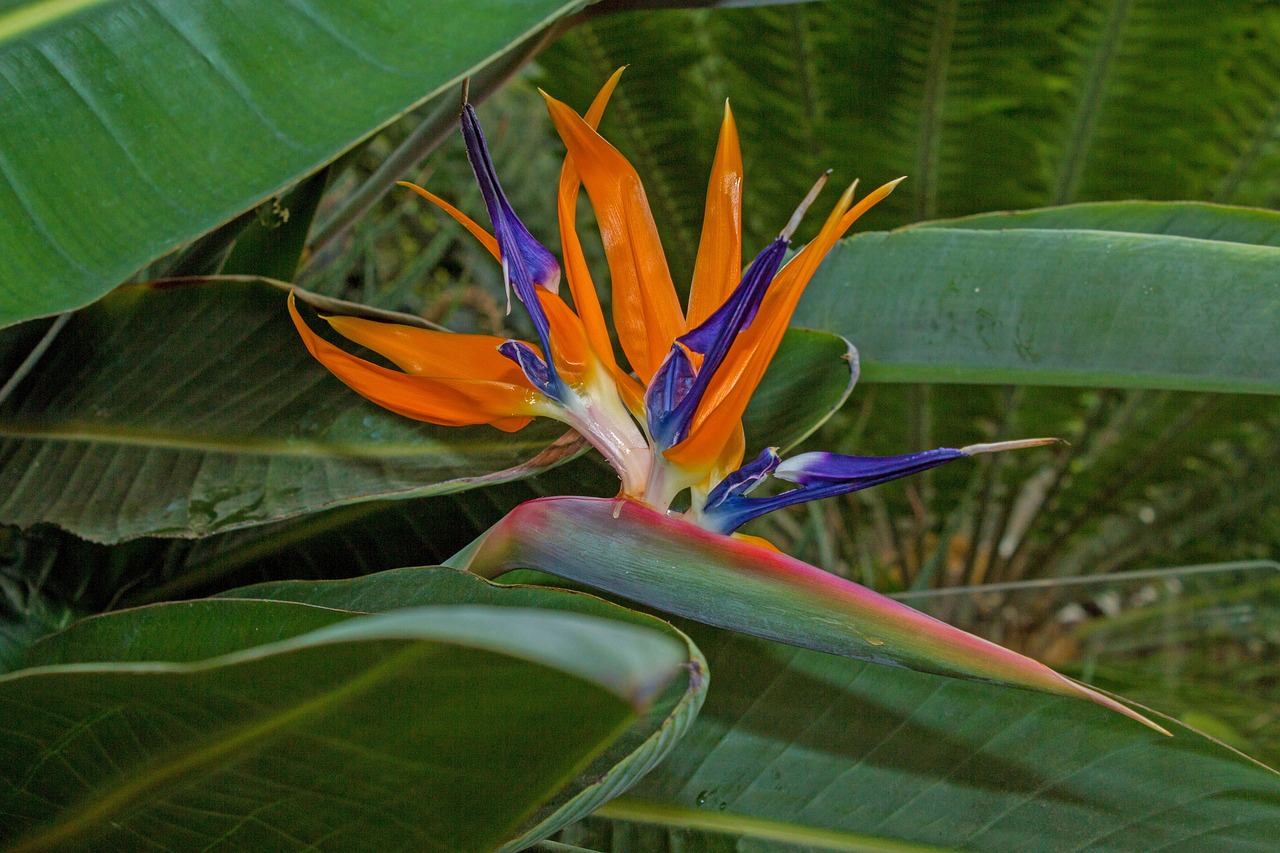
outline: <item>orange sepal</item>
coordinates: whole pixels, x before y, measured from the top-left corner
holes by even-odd
[[[500,254],[497,240],[492,234],[461,211],[446,201],[421,187],[406,181],[397,181],[398,185],[412,190],[444,211],[470,232],[490,253],[495,259],[500,261]]]
[[[687,469],[707,466],[717,455],[744,412],[779,344],[805,286],[833,245],[861,215],[889,194],[902,178],[878,188],[850,208],[853,186],[847,190],[817,236],[779,272],[770,286],[752,325],[738,336],[700,403],[687,438],[663,454],[672,463]]]
[[[687,329],[672,282],[655,224],[640,179],[629,162],[568,106],[543,93],[552,119],[588,191],[600,228],[611,276],[614,320],[623,349],[642,382],[647,383],[664,359],[672,342]]]
[[[525,427],[535,415],[544,413],[539,393],[527,385],[522,373],[519,384],[488,377],[442,377],[414,375],[385,368],[352,355],[320,338],[305,323],[297,310],[294,297],[291,293],[287,304],[294,324],[311,354],[345,384],[376,404],[409,418],[447,426],[489,424],[509,433]],[[449,334],[413,329],[431,334]]]
[[[572,384],[580,381],[587,369],[590,359],[590,349],[583,325],[579,318],[558,295],[538,286],[536,292],[549,324],[553,363],[561,377]]]
[[[736,126],[727,101],[725,111],[707,190],[703,227],[691,286],[687,319],[689,328],[697,327],[724,303],[740,280],[742,268],[741,206],[742,202],[743,168]]]
[[[496,336],[430,330],[412,326],[341,315],[322,316],[336,332],[344,337],[381,355],[409,374],[434,378],[446,377],[493,380],[510,384],[524,383],[525,379],[518,365],[500,353],[497,348],[507,340]]]
[[[561,170],[558,197],[558,212],[565,276],[579,317],[591,346],[610,373],[618,371],[609,334],[595,287],[576,230],[576,213],[580,182],[580,176],[571,156],[566,156]],[[618,69],[606,82],[593,101],[585,117],[586,124],[595,129],[624,69]]]

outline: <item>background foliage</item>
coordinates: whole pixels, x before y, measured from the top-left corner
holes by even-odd
[[[1280,179],[1280,11],[1267,2],[945,0],[800,3],[752,8],[629,11],[614,2],[553,23],[566,4],[470,10],[379,2],[393,29],[317,0],[289,4],[302,23],[287,39],[245,22],[254,4],[102,3],[59,24],[24,30],[19,15],[46,4],[0,3],[3,219],[22,227],[0,239],[6,318],[37,318],[96,300],[144,263],[132,281],[223,272],[288,279],[317,292],[467,330],[528,335],[504,310],[500,273],[484,251],[410,193],[385,192],[395,176],[425,184],[483,221],[483,207],[453,128],[456,78],[469,71],[506,192],[532,232],[555,247],[553,186],[561,157],[535,85],[581,109],[616,66],[630,66],[601,126],[643,176],[677,283],[689,281],[721,105],[729,98],[744,141],[746,251],[769,240],[819,172],[832,167],[836,183],[910,177],[861,227],[890,233],[847,239],[801,306],[796,322],[847,336],[861,349],[864,382],[802,447],[882,454],[1028,435],[1062,435],[1069,446],[983,459],[763,519],[752,529],[789,553],[887,592],[1106,686],[1147,700],[1273,766],[1277,763],[1277,573],[1280,412],[1276,392]],[[274,290],[258,282],[124,288],[65,320],[36,319],[1,331],[0,456],[0,578],[5,665],[22,666],[27,642],[82,616],[267,581],[337,578],[442,562],[519,501],[541,494],[612,494],[611,474],[589,456],[523,479],[573,454],[572,446],[531,461],[558,432],[519,433],[514,444],[397,422],[331,383],[291,342]],[[692,725],[689,735],[633,795],[559,837],[591,849],[891,849],[889,843],[1019,850],[1046,831],[1079,849],[1124,849],[1136,836],[1186,848],[1267,830],[1278,796],[1249,763],[1193,741],[1127,758],[1105,723],[1073,754],[1060,734],[1034,729],[1050,779],[1008,779],[1005,744],[1051,699],[1005,691],[1008,719],[956,721],[954,708],[991,698],[969,687],[769,646],[685,625],[715,672],[706,711],[694,724],[680,718],[681,682],[627,710],[631,750],[654,730]],[[1239,790],[1215,811],[1162,812],[1097,790],[1096,780],[1119,776],[1181,805],[1198,794],[1158,786],[1201,759]],[[204,125],[169,123],[147,134],[151,90],[177,67],[217,97]],[[1226,561],[1257,561],[1202,579],[1075,582],[1095,575]],[[1019,798],[1058,809],[1052,829],[1019,818]],[[843,398],[837,386],[805,415],[797,441]],[[219,16],[255,39],[219,41]],[[65,113],[77,117],[56,131],[28,116]],[[1134,199],[1250,206],[1092,204]],[[1020,217],[955,217],[1078,204]],[[1121,808],[1153,817],[1106,823]],[[33,73],[54,93],[36,100]],[[329,605],[364,615],[381,607]],[[939,744],[903,761],[915,743]],[[919,727],[897,742],[896,723]]]

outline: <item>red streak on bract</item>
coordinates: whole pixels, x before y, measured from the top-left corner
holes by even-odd
[[[839,655],[1085,699],[1125,715],[1167,735],[1167,731],[1121,703],[1057,673],[1034,660],[963,631],[866,588],[781,553],[715,533],[630,500],[556,496],[523,503],[490,530],[465,567],[488,578],[516,568],[532,568],[589,584],[701,622],[777,641]]]

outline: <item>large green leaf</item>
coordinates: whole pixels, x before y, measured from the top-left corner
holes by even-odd
[[[1280,776],[1221,744],[1171,721],[1172,738],[1159,737],[1093,705],[1038,694],[902,671],[770,644],[699,626],[687,626],[715,672],[715,685],[697,722],[672,755],[629,794],[597,813],[615,820],[569,829],[564,839],[597,850],[899,851],[976,850],[986,851],[1074,850],[1262,851],[1272,849],[1280,824]]]
[[[498,586],[464,572],[441,568],[398,569],[347,581],[321,582],[291,581],[261,584],[224,593],[224,597],[271,599],[368,612],[377,612],[427,603],[474,604],[513,607],[534,607],[589,615],[626,622],[666,633],[685,644],[688,663],[646,715],[642,716],[532,816],[502,849],[519,850],[532,839],[544,837],[558,828],[591,812],[594,808],[623,791],[657,764],[683,735],[700,709],[707,687],[705,659],[685,635],[660,620],[606,602],[589,595],[539,587]]]
[[[287,282],[293,281],[320,201],[327,187],[330,170],[324,169],[302,182],[287,194],[260,205],[256,212],[255,221],[237,236],[233,247],[219,271],[225,275],[256,275]]]
[[[456,429],[418,424],[369,404],[332,377],[307,353],[287,317],[282,293],[263,283],[223,283],[172,288],[128,287],[75,316],[39,367],[0,409],[0,521],[21,526],[50,522],[94,541],[112,542],[143,535],[192,536],[253,525],[366,498],[433,494],[523,476],[566,458],[578,449],[572,440],[543,452],[563,429],[543,420],[511,436],[487,427]]]
[[[519,3],[491,0],[421,3],[414,0],[294,0],[284,5],[231,0],[195,4],[166,0],[10,0],[0,6],[0,219],[9,224],[0,244],[0,325],[78,307],[95,299],[151,259],[229,219],[320,167],[379,127],[497,58],[580,3],[553,0]]]
[[[152,607],[99,617],[44,641],[44,659],[60,661],[0,677],[0,704],[7,708],[0,746],[0,794],[8,840],[21,850],[122,849],[136,846],[300,849],[309,845],[387,849],[488,850],[510,835],[647,709],[689,658],[681,643],[651,629],[576,613],[479,605],[423,607],[367,617],[285,601],[228,600]],[[212,618],[190,620],[196,639],[172,630],[198,607]]]
[[[1188,237],[1214,241],[1280,247],[1280,214],[1272,210],[1195,202],[1122,201],[1081,203],[1026,210],[986,213],[916,224],[911,228],[1008,229],[1069,229]]]
[[[975,382],[1280,392],[1280,341],[1274,333],[1280,318],[1275,295],[1280,248],[1238,242],[1112,231],[1036,228],[1004,230],[935,227],[859,235],[841,242],[819,269],[796,313],[796,322],[837,332],[854,341],[862,354],[864,377],[872,381]]]

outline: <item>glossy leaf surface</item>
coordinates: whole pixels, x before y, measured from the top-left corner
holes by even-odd
[[[780,646],[694,625],[687,628],[708,655],[716,684],[698,721],[671,757],[627,796],[601,811],[611,819],[572,829],[565,838],[590,849],[623,851],[628,843],[653,851],[692,849],[774,851],[802,849],[909,853],[946,850],[1024,851],[1030,849],[1085,851],[1172,850],[1259,851],[1269,849],[1280,826],[1280,776],[1221,744],[1169,720],[1174,736],[1166,739],[1089,703],[887,668]]]
[[[1280,340],[1273,334],[1278,321],[1275,271],[1280,264],[1280,248],[1229,241],[1112,231],[1037,228],[1006,230],[929,227],[860,235],[840,243],[817,273],[796,313],[796,323],[835,331],[855,341],[863,360],[864,378],[870,381],[916,381],[1137,387],[1280,393]]]
[[[353,4],[331,0],[298,0],[281,5],[228,0],[206,3],[130,0],[15,0],[0,9],[0,219],[10,225],[0,240],[0,326],[77,307],[99,297],[143,264],[281,191],[396,117],[481,67],[577,4],[557,0],[420,3],[406,0]]]
[[[388,571],[350,580],[327,582],[289,581],[259,584],[228,592],[221,596],[289,601],[366,612],[379,612],[426,603],[475,604],[510,607],[529,607],[594,616],[640,626],[663,633],[684,644],[688,661],[663,694],[654,701],[653,706],[509,837],[502,850],[515,850],[581,817],[628,788],[664,758],[691,725],[704,700],[708,684],[705,660],[686,635],[660,620],[606,602],[586,594],[537,587],[499,586],[464,572],[443,568],[409,568]]]
[[[916,224],[914,228],[1089,230],[1186,237],[1221,242],[1280,247],[1280,213],[1273,210],[1196,202],[1119,201],[1082,203],[1026,210],[986,213]]]
[[[100,849],[145,843],[173,847],[218,845],[298,848],[311,843],[444,850],[488,850],[514,831],[647,709],[688,658],[679,642],[650,629],[575,613],[478,605],[425,607],[367,616],[281,601],[227,600],[156,606],[92,619],[44,641],[32,656],[61,663],[18,671],[0,679],[0,703],[8,708],[0,758],[6,833],[17,849]],[[217,612],[217,620],[191,619],[196,636],[180,639],[156,613],[174,609],[180,621],[197,609]]]
[[[565,430],[544,420],[510,436],[488,428],[454,429],[415,423],[368,403],[335,379],[308,354],[288,320],[282,293],[265,284],[222,283],[161,289],[131,286],[75,316],[37,369],[0,410],[0,521],[21,526],[48,522],[95,541],[112,542],[143,535],[193,536],[252,525],[372,497],[433,494],[526,475],[577,451],[564,445],[539,457]]]

